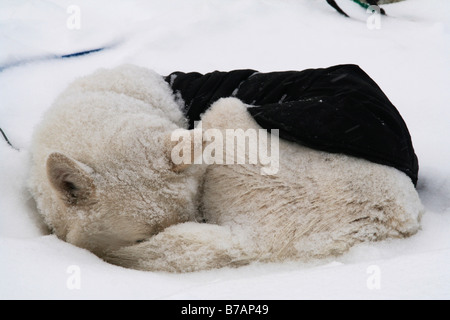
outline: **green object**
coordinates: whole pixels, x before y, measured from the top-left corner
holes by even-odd
[[[358,4],[362,7],[366,9],[369,7],[369,4],[361,2],[362,1],[356,0],[351,0],[354,2]]]

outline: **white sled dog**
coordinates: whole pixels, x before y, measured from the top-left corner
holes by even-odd
[[[122,266],[142,270],[184,272],[216,268],[241,266],[253,262],[305,261],[341,254],[357,243],[410,236],[418,231],[422,208],[418,195],[409,177],[399,170],[348,156],[317,151],[286,141],[279,140],[279,171],[275,174],[261,175],[263,164],[205,165],[175,164],[170,153],[176,144],[187,143],[190,149],[207,148],[211,141],[172,141],[172,133],[180,128],[192,136],[201,129],[186,131],[186,122],[168,84],[158,74],[143,68],[127,65],[110,70],[100,70],[71,84],[58,98],[35,130],[32,147],[32,163],[29,185],[38,207],[48,225],[59,238],[80,247],[88,249],[106,261]],[[227,98],[216,102],[202,117],[202,130],[261,129],[249,114],[245,105],[237,99]],[[234,148],[243,148],[248,158],[250,150],[238,143]]]

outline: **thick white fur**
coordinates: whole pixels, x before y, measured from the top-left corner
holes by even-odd
[[[128,65],[112,71],[102,71],[73,83],[47,113],[34,138],[32,174],[30,184],[40,210],[57,235],[67,241],[90,250],[112,263],[136,269],[183,272],[242,265],[256,261],[269,262],[292,260],[307,260],[341,254],[356,243],[409,236],[417,232],[422,211],[421,203],[410,179],[403,173],[395,169],[344,155],[321,152],[280,140],[280,166],[277,175],[261,175],[261,165],[210,165],[206,170],[199,204],[197,198],[202,168],[195,165],[175,173],[168,157],[167,133],[179,127],[184,127],[184,121],[166,84],[154,73]],[[228,98],[217,101],[202,117],[203,129],[261,129],[248,113],[245,105],[237,99]],[[74,167],[75,183],[87,186],[87,193],[64,194],[57,190],[60,171]],[[207,223],[196,222],[200,215]],[[59,157],[60,152],[74,161]]]
[[[112,254],[112,261],[132,268],[181,272],[247,264],[255,261],[266,262],[277,262],[291,260],[308,260],[341,254],[357,243],[410,236],[417,232],[423,209],[417,193],[409,177],[396,169],[348,156],[317,151],[285,141],[280,141],[280,169],[276,175],[261,175],[261,165],[210,165],[207,170],[203,187],[202,208],[206,223],[186,223],[172,226],[144,243],[120,249]],[[247,107],[238,99],[228,98],[217,101],[202,118],[203,129],[261,129],[247,111]]]
[[[181,172],[174,172],[170,159],[171,144],[170,137],[172,130],[186,127],[186,121],[169,88],[160,75],[146,69],[128,65],[111,70],[100,70],[89,76],[76,80],[59,96],[36,129],[32,140],[32,164],[29,183],[31,191],[46,222],[59,238],[76,245],[86,248],[102,256],[105,251],[145,239],[174,223],[194,220],[198,210],[198,191],[202,177],[201,168],[193,167]]]

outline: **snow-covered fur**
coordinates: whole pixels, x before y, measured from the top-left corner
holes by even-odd
[[[422,211],[422,207],[417,193],[409,177],[396,169],[340,154],[333,154],[317,151],[286,141],[279,141],[279,172],[274,175],[261,175],[261,164],[225,165],[212,164],[208,167],[203,188],[202,208],[206,224],[190,222],[169,227],[157,235],[138,245],[123,248],[111,254],[110,261],[126,266],[146,270],[191,271],[229,266],[241,266],[255,261],[266,262],[277,262],[289,260],[307,261],[313,258],[321,258],[341,254],[355,244],[365,241],[374,241],[390,238],[401,238],[409,236],[417,232]],[[245,105],[236,98],[219,99],[202,117],[202,129],[261,129],[249,114]],[[235,146],[245,150],[245,146]]]
[[[44,116],[42,121],[35,131],[32,143],[32,164],[29,183],[31,191],[46,222],[58,237],[70,243],[90,250],[100,256],[106,251],[141,241],[173,224],[188,221],[193,221],[198,210],[197,194],[203,172],[199,166],[180,171],[171,163],[170,154],[172,147],[170,137],[172,130],[186,127],[186,121],[168,86],[158,74],[137,66],[125,65],[112,70],[100,70],[89,76],[76,80],[61,94]]]
[[[169,156],[174,143],[168,138],[172,131],[186,125],[169,88],[160,76],[140,68],[126,66],[110,71],[101,71],[73,83],[58,99],[45,116],[34,136],[32,173],[30,185],[39,207],[47,222],[61,239],[90,250],[111,263],[137,269],[182,272],[243,265],[253,262],[276,262],[290,260],[307,260],[341,254],[358,242],[407,237],[417,232],[422,211],[420,200],[409,177],[396,169],[348,156],[317,151],[286,141],[279,141],[279,171],[274,175],[261,175],[262,164],[209,165],[205,173],[202,165],[175,165]],[[236,98],[218,100],[202,117],[202,129],[261,129],[247,111],[247,106]]]

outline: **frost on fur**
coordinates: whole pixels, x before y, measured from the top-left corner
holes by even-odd
[[[160,76],[148,70],[132,66],[124,66],[111,70],[100,70],[89,76],[76,80],[58,97],[33,135],[31,178],[29,182],[31,191],[46,222],[58,237],[73,244],[88,249],[101,256],[108,250],[136,243],[156,234],[168,226],[181,222],[195,220],[198,206],[198,190],[202,176],[201,168],[189,166],[175,172],[170,157],[171,145],[169,140],[171,132],[176,129],[184,129],[186,121],[174,100],[170,89]]]
[[[33,142],[30,188],[47,223],[59,238],[89,250],[111,263],[135,269],[180,272],[239,266],[254,262],[276,262],[290,260],[307,260],[341,254],[359,242],[411,236],[418,230],[422,207],[411,180],[403,173],[395,169],[344,155],[320,152],[286,141],[279,140],[278,171],[272,175],[261,175],[264,164],[259,162],[229,165],[211,164],[207,167],[174,162],[172,158],[173,149],[177,142],[170,139],[174,130],[190,136],[202,130],[214,129],[224,133],[228,129],[261,129],[248,113],[245,105],[237,99],[230,98],[218,100],[202,117],[201,127],[189,132],[185,129],[186,121],[168,85],[154,72],[133,66],[122,66],[112,70],[102,70],[74,82],[54,103],[35,132]],[[198,144],[187,145],[185,150],[207,149],[211,141],[204,140]],[[238,142],[234,148],[249,151]]]

